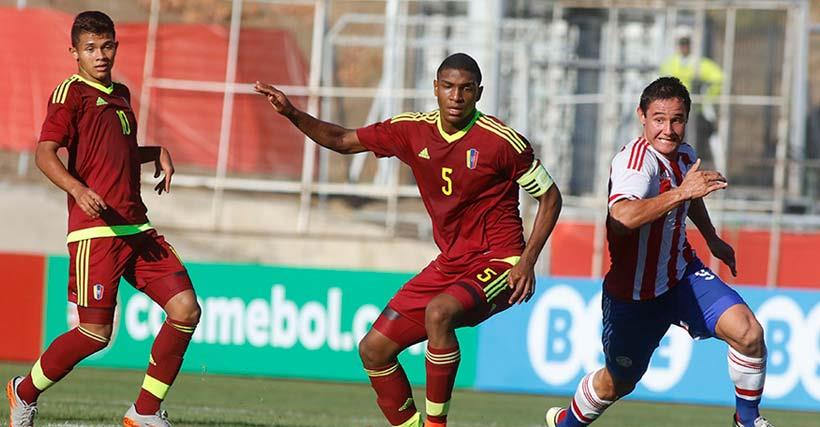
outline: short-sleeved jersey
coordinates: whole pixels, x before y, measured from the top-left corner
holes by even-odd
[[[99,218],[93,219],[83,212],[72,196],[68,196],[68,223],[69,241],[73,241],[96,237],[130,234],[149,228],[146,208],[140,196],[140,161],[138,152],[136,119],[130,105],[130,92],[124,84],[114,83],[108,87],[87,80],[77,75],[73,75],[58,86],[49,99],[47,115],[42,127],[39,141],[55,141],[68,151],[68,172],[103,198],[108,207]]]
[[[688,263],[696,257],[686,238],[686,218],[690,202],[686,202],[665,215],[625,235],[613,231],[611,215],[607,219],[607,238],[610,252],[611,266],[605,278],[604,287],[611,296],[624,301],[652,299],[663,294],[676,285],[682,276]],[[609,209],[618,201],[625,199],[634,200],[652,198],[680,185],[685,175],[698,156],[689,144],[682,144],[672,160],[656,151],[644,138],[638,138],[622,148],[611,163],[609,187]]]
[[[395,156],[410,167],[415,178],[424,205],[432,221],[434,239],[441,252],[435,261],[442,271],[455,271],[467,268],[476,255],[494,253],[498,258],[520,254],[524,246],[522,223],[518,207],[519,184],[515,182],[538,164],[528,140],[495,118],[476,111],[470,124],[455,134],[449,135],[442,129],[438,110],[427,113],[408,113],[356,130],[361,144],[379,157]]]

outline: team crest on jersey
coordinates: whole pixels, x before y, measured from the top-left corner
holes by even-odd
[[[477,149],[472,148],[466,151],[466,157],[467,167],[470,169],[474,169],[477,165],[477,163],[479,152]]]
[[[100,301],[103,297],[104,291],[104,287],[103,285],[98,283],[94,285],[93,290],[93,295],[95,300]]]

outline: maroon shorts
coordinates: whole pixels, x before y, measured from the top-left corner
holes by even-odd
[[[103,309],[112,313],[116,304],[118,287],[121,278],[125,278],[133,286],[162,306],[175,295],[185,290],[193,288],[186,270],[176,252],[166,240],[152,229],[134,235],[111,237],[101,237],[68,243],[70,259],[69,273],[68,300],[77,304],[78,308]]]
[[[459,272],[446,273],[438,269],[434,261],[404,285],[389,302],[386,308],[374,324],[374,328],[395,342],[404,345],[410,345],[426,338],[425,323],[425,313],[428,303],[435,297],[441,294],[447,294],[456,298],[463,305],[465,313],[459,326],[474,326],[494,315],[511,307],[508,301],[512,291],[507,280],[511,268],[517,261],[518,257],[498,258],[489,256],[475,260],[472,266]]]

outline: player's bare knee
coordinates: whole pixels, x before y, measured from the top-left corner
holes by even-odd
[[[762,357],[765,353],[764,332],[761,325],[753,318],[748,323],[741,336],[737,338],[733,347],[739,352],[744,355],[752,357]]]
[[[434,300],[429,303],[425,311],[425,326],[427,326],[429,331],[429,327],[442,328],[452,328],[455,322],[456,314],[456,310],[445,303],[443,303],[434,299]]]
[[[373,368],[382,366],[388,363],[393,356],[381,345],[380,345],[367,334],[359,343],[359,355],[363,365],[367,368]]]
[[[596,393],[601,400],[614,401],[627,395],[633,391],[636,385],[633,383],[618,380],[609,373],[606,369],[602,369],[594,377],[593,383]]]
[[[175,320],[193,324],[198,324],[201,314],[201,309],[197,300],[193,292],[184,292],[172,298],[166,306],[165,309],[169,317]]]

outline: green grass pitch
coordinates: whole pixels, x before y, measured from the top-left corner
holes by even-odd
[[[375,404],[375,396],[367,384],[324,383],[257,378],[210,375],[181,374],[164,405],[174,426],[369,427],[387,426]],[[41,397],[36,426],[120,426],[121,417],[137,395],[143,371],[79,368]],[[549,397],[534,395],[484,393],[455,390],[450,413],[450,427],[543,427],[543,414],[546,407],[567,404],[568,397]],[[676,405],[631,401],[627,400],[614,406],[594,425],[598,427],[631,426],[673,427],[696,426],[730,426],[731,407]],[[763,413],[778,427],[801,427],[816,426],[820,413],[792,412],[767,410]],[[28,371],[30,364],[0,363],[0,377],[5,382],[9,377]],[[8,407],[5,403],[0,408],[3,423],[8,419]],[[424,390],[417,389],[414,394],[418,402],[423,402]]]

